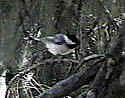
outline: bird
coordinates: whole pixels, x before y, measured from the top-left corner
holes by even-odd
[[[65,55],[69,54],[73,52],[78,45],[79,47],[80,42],[78,38],[77,38],[75,34],[56,34],[53,36],[48,36],[41,38],[37,39],[39,38],[34,38],[35,40],[43,42],[50,53],[54,55]]]

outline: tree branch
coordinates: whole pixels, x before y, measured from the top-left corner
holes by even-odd
[[[92,77],[94,77],[97,72],[97,71],[100,67],[100,65],[96,63],[98,65],[94,65],[90,67],[89,66],[84,69],[84,72],[83,70],[75,74],[64,80],[59,82],[50,89],[47,91],[41,94],[38,98],[59,98],[63,96],[65,96],[76,90],[82,86],[83,85],[87,83],[93,79]]]

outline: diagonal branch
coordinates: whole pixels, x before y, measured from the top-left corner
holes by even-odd
[[[38,97],[40,98],[59,98],[63,96],[65,96],[76,90],[82,86],[83,85],[87,83],[93,79],[92,77],[94,77],[100,67],[100,64],[96,64],[98,65],[94,65],[90,67],[89,66],[84,69],[84,72],[83,70],[73,75],[66,79],[59,82],[50,89],[47,91],[43,93],[41,93],[43,94]],[[105,59],[101,60],[104,61],[104,60]]]

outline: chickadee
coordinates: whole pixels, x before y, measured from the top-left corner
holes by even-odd
[[[66,34],[68,35],[62,34],[57,34],[54,36],[49,36],[39,39],[35,39],[41,41],[45,44],[47,49],[48,49],[48,51],[54,55],[66,55],[74,51],[75,48],[79,45],[79,41],[76,37],[75,35],[71,34]]]

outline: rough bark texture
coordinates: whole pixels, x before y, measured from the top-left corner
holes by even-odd
[[[53,87],[46,91],[39,96],[39,98],[59,98],[68,95],[74,91],[78,89],[85,84],[89,84],[88,90],[93,92],[96,98],[114,98],[113,94],[119,86],[119,85],[124,79],[119,80],[120,75],[122,71],[124,71],[125,52],[124,54],[125,47],[125,26],[124,22],[121,29],[118,27],[113,19],[121,14],[122,14],[122,20],[124,17],[125,10],[124,6],[125,0],[119,0],[114,4],[115,0],[112,1],[98,0],[93,1],[89,0],[36,0],[0,0],[0,75],[7,68],[12,75],[7,78],[9,82],[11,78],[20,71],[24,71],[36,64],[39,63],[40,66],[33,68],[35,72],[36,77],[39,81]],[[44,45],[31,39],[29,40],[24,40],[26,31],[30,31],[31,34],[33,30],[33,34],[39,31],[39,28],[42,34],[42,37],[49,35],[53,35],[56,33],[72,33],[79,37],[81,43],[79,49],[76,49],[75,56],[76,56],[75,61],[71,54],[62,58],[62,61],[54,60],[56,57],[51,55],[50,53],[46,52]],[[96,53],[99,54],[105,54],[105,59],[99,59],[89,60],[86,62],[82,61],[85,57]],[[89,97],[89,95],[82,94],[77,97],[82,98]],[[51,62],[42,63],[47,59],[51,59],[49,58],[53,58]],[[74,60],[64,60],[63,58],[72,59]],[[114,12],[114,9],[119,10]],[[115,15],[114,13],[118,12],[121,11]],[[61,80],[62,82],[56,83]]]

